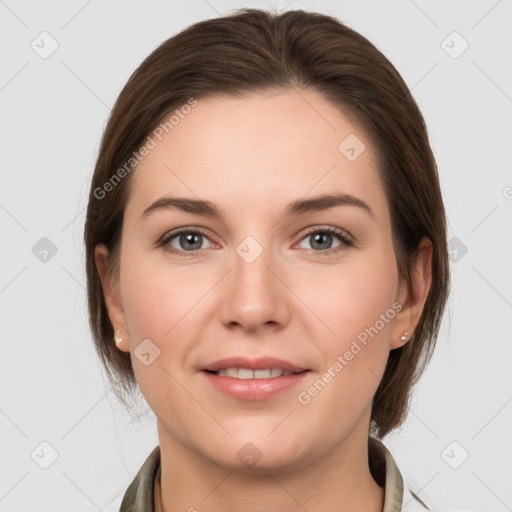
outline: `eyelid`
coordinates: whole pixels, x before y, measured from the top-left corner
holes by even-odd
[[[162,235],[158,241],[158,243],[170,238],[173,238],[178,235],[184,233],[199,233],[209,238],[209,235],[205,229],[197,226],[189,225],[191,226],[184,226],[169,230]]]
[[[204,250],[205,249],[200,249],[193,251],[186,251],[180,250],[173,248],[168,247],[169,242],[176,237],[184,233],[189,233],[200,234],[209,240],[213,244],[217,244],[211,238],[204,228],[193,226],[185,226],[168,231],[162,236],[159,239],[155,244],[156,248],[162,248],[174,254],[185,255],[194,255]]]
[[[327,225],[325,226],[314,226],[306,232],[294,246],[294,247],[299,244],[305,239],[315,233],[328,233],[338,238],[340,242],[340,245],[327,249],[320,250],[308,249],[305,250],[311,255],[327,257],[332,256],[336,256],[340,253],[356,246],[356,242],[353,236],[345,230],[337,227]]]
[[[355,239],[350,233],[343,229],[328,225],[315,225],[310,228],[306,228],[307,230],[300,239],[300,241],[306,237],[312,234],[319,232],[325,232],[337,235],[348,242],[355,244]]]

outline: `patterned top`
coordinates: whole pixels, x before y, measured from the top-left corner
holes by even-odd
[[[385,488],[385,494],[383,512],[400,512],[406,508],[407,512],[422,512],[430,509],[412,492],[405,486],[400,472],[390,452],[382,442],[375,437],[369,436],[369,454],[370,468],[372,475],[378,484]],[[160,466],[160,448],[158,444],[148,457],[126,491],[123,498],[119,512],[154,512],[154,490],[155,478]]]

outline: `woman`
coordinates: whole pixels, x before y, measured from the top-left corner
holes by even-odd
[[[445,213],[434,159],[421,113],[397,70],[368,40],[330,16],[299,11],[276,14],[249,8],[226,17],[199,22],[164,42],[139,66],[121,92],[106,127],[92,181],[85,230],[90,322],[98,352],[121,400],[138,387],[157,418],[159,442],[124,495],[121,511],[235,511],[408,511],[429,509],[409,488],[381,439],[405,421],[410,393],[432,354],[450,289]]]

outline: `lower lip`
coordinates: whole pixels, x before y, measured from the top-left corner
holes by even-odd
[[[212,385],[222,392],[238,399],[250,401],[261,401],[269,398],[281,392],[296,386],[304,377],[309,372],[305,371],[300,373],[272,378],[252,379],[240,379],[218,375],[203,371],[202,373],[206,376]]]

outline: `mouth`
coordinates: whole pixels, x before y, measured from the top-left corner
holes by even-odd
[[[221,376],[229,376],[233,378],[240,378],[244,379],[253,378],[265,378],[278,377],[284,374],[299,373],[309,369],[304,366],[298,365],[285,360],[272,357],[260,357],[253,359],[247,357],[233,356],[216,361],[202,368],[205,371],[218,374],[222,371]]]
[[[243,380],[256,379],[273,379],[285,376],[295,375],[310,371],[308,370],[304,370],[295,372],[279,368],[261,369],[254,370],[249,368],[243,368],[232,367],[228,368],[222,368],[217,371],[209,370],[204,370],[209,374]]]
[[[200,373],[206,377],[206,381],[216,390],[235,399],[247,401],[262,401],[297,386],[311,370],[280,359],[266,357],[252,360],[247,358],[232,357],[215,362],[202,369]]]

